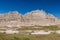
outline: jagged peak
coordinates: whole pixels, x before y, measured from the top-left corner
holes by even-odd
[[[42,10],[32,10],[34,11],[30,11],[33,12],[45,12]]]
[[[9,11],[8,14],[19,14],[19,12],[17,11]]]
[[[30,12],[27,12],[27,13],[23,15],[17,11],[10,11],[6,13],[5,14],[14,14],[15,15],[16,14],[24,16],[25,15],[29,15],[33,14],[31,15],[43,16],[45,17],[47,15],[49,17],[56,17],[50,13],[46,14],[47,13],[43,10],[36,9],[38,10],[34,10]],[[1,15],[1,14],[0,13],[0,15]],[[4,14],[3,14],[3,15],[4,15]]]
[[[58,18],[55,16],[50,13],[49,13],[46,15],[50,18]]]
[[[47,13],[43,10],[34,10],[30,12],[25,13],[28,14],[32,13],[37,14],[35,13],[40,14],[45,14]]]
[[[43,10],[34,10],[25,14],[26,15],[30,15],[41,16],[46,16],[46,12]]]
[[[17,11],[11,11],[4,13],[0,13],[0,15],[11,14],[18,14],[22,15]]]
[[[49,13],[46,15],[53,17],[55,16],[50,13]]]
[[[10,11],[6,14],[18,15],[23,15],[17,11]]]

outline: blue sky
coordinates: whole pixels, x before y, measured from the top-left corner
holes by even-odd
[[[31,12],[29,11],[40,9],[41,11],[41,9],[47,12],[48,13],[50,13],[58,17],[60,17],[60,0],[0,0],[0,13],[5,13],[11,11],[16,11],[16,10],[21,13],[24,14],[27,12]]]

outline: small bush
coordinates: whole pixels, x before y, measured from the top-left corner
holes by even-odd
[[[25,37],[25,38],[22,39],[24,40],[30,40],[30,39]]]

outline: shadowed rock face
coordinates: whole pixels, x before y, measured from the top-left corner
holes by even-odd
[[[37,10],[29,12],[24,15],[19,14],[17,11],[10,12],[5,14],[0,14],[0,26],[10,26],[8,27],[12,26],[10,27],[15,26],[17,27],[22,26],[35,25],[40,25],[44,26],[51,25],[60,24],[60,19],[59,19],[51,14],[46,14],[46,12],[42,10]]]

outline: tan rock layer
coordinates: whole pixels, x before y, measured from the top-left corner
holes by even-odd
[[[51,14],[46,14],[46,12],[42,10],[34,10],[36,11],[29,12],[24,15],[19,14],[17,11],[11,12],[4,14],[0,14],[0,26],[6,26],[10,27],[15,26],[13,27],[26,26],[37,25],[48,26],[46,25],[51,25],[60,24],[60,19],[59,19]]]

